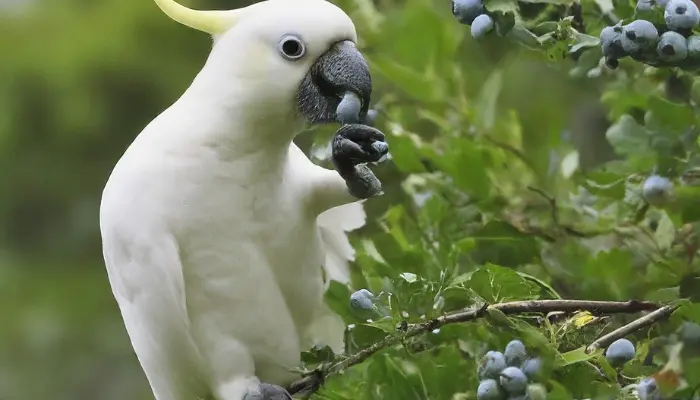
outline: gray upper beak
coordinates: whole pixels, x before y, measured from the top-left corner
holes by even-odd
[[[298,96],[298,104],[300,113],[311,123],[328,123],[337,121],[336,109],[342,98],[346,92],[354,92],[361,100],[362,104],[360,112],[360,116],[366,115],[370,102],[372,87],[370,72],[366,61],[353,42],[349,41],[342,41],[335,44],[314,63],[300,85]]]

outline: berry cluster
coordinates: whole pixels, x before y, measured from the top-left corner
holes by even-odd
[[[504,353],[496,351],[488,351],[482,358],[477,371],[480,382],[477,391],[477,400],[518,400],[542,397],[545,393],[544,388],[537,385],[528,385],[529,381],[537,379],[541,371],[541,362],[539,358],[529,358],[524,344],[519,340],[513,340],[507,344]],[[542,391],[538,397],[533,391]]]
[[[657,25],[645,19],[637,19],[624,26],[621,22],[613,26],[609,26],[603,29],[600,34],[601,47],[607,66],[614,69],[620,64],[618,60],[627,56],[649,65],[660,67],[679,67],[689,69],[695,68],[700,60],[700,36],[693,35],[693,31],[700,23],[700,11],[695,3],[691,0],[639,0],[636,7],[637,15],[647,15],[663,8],[665,25]]]
[[[454,15],[460,23],[471,26],[471,34],[473,38],[479,40],[483,38],[489,33],[494,30],[495,23],[492,17],[485,13],[485,9],[483,4],[483,0],[453,0],[452,5],[452,11]]]

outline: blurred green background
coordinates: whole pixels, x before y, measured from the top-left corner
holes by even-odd
[[[181,26],[165,17],[151,0],[0,0],[0,185],[3,189],[0,203],[0,400],[152,399],[147,384],[132,351],[109,286],[102,261],[98,217],[101,190],[115,162],[140,130],[184,91],[206,58],[211,42],[208,36]],[[381,62],[388,57],[423,71],[428,64],[441,66],[432,72],[455,70],[462,75],[465,100],[476,104],[489,95],[488,78],[495,68],[501,69],[499,104],[518,113],[523,142],[539,169],[545,172],[556,152],[550,151],[564,146],[588,147],[594,150],[580,152],[582,168],[611,156],[603,135],[608,124],[598,105],[599,89],[591,79],[581,83],[569,78],[567,66],[548,63],[517,46],[497,38],[478,45],[451,16],[449,0],[397,2],[378,0],[345,0],[338,3],[355,20],[364,53],[372,64],[377,105],[380,109],[383,102],[405,102],[405,116],[412,114],[411,101],[416,92],[399,84],[402,71]],[[388,195],[370,205],[370,219],[404,195],[399,180],[392,180],[392,168],[383,168]],[[195,0],[182,3],[198,8],[236,8],[244,3],[232,0]],[[432,124],[413,123],[412,130],[428,137],[441,134]],[[396,112],[392,120],[379,121],[381,129],[402,122]],[[432,59],[433,48],[450,48],[442,59]],[[313,136],[299,138],[307,148]],[[361,234],[372,235],[372,223]],[[405,80],[422,79],[406,73]],[[570,138],[569,145],[559,140],[562,136]]]

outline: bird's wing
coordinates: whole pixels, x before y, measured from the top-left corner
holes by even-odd
[[[115,219],[101,218],[103,242],[103,253],[110,283],[134,349],[152,388],[158,398],[195,398],[206,393],[207,388],[199,372],[199,354],[190,334],[190,326],[187,312],[184,281],[180,257],[176,241],[170,235],[160,232],[147,232],[137,229],[132,230],[133,235],[122,235],[117,224],[109,224]]]
[[[362,200],[330,209],[320,214],[317,221],[319,228],[325,256],[324,267],[326,275],[326,288],[332,279],[345,284],[350,282],[350,261],[354,260],[355,252],[348,239],[346,232],[360,228],[365,224],[366,216]]]

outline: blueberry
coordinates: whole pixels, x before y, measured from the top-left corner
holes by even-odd
[[[527,383],[528,383],[526,375],[517,367],[506,367],[500,374],[500,383],[503,388],[510,394],[524,394],[527,388]]]
[[[477,40],[481,40],[489,33],[493,30],[494,26],[494,22],[492,18],[486,14],[481,14],[475,18],[471,26],[471,33],[473,38]]]
[[[497,381],[493,379],[487,379],[480,382],[477,391],[477,400],[502,400],[506,398],[505,394],[502,389],[499,385]]]
[[[700,36],[696,35],[691,35],[693,36],[688,37],[686,43],[687,41],[688,58],[695,59],[695,60],[700,59]]]
[[[540,358],[531,358],[533,359],[528,359],[524,361],[520,368],[526,375],[531,381],[538,377],[541,372],[542,367]]]
[[[637,386],[637,395],[640,400],[662,400],[661,394],[658,389],[655,379],[651,377],[648,377],[639,382]]]
[[[482,358],[478,367],[478,373],[479,379],[484,379],[488,378],[497,379],[499,378],[499,374],[502,370],[506,368],[506,364],[504,356],[501,352],[493,351],[488,351]]]
[[[670,29],[675,31],[684,30],[689,30],[695,28],[700,22],[700,11],[693,1],[689,0],[670,0],[665,8],[664,17],[666,24]]]
[[[642,19],[638,19],[623,27],[623,33],[621,36],[621,46],[626,53],[632,54],[655,48],[659,36],[657,30],[654,25],[650,22]]]
[[[359,122],[359,115],[361,108],[362,104],[360,99],[356,94],[351,92],[347,92],[343,97],[336,109],[336,114],[338,121],[344,124],[353,124]]]
[[[662,34],[657,45],[657,54],[662,61],[671,62],[680,61],[686,58],[688,52],[686,40],[680,33],[669,31]]]
[[[351,294],[350,299],[350,304],[352,308],[360,310],[369,310],[373,309],[374,296],[371,292],[366,289],[361,289]]]
[[[614,59],[624,58],[627,54],[622,47],[621,41],[623,30],[621,26],[616,25],[614,26],[609,26],[603,29],[600,34],[600,38],[603,55],[607,58]]]
[[[665,204],[670,200],[673,192],[673,184],[669,179],[656,175],[650,175],[644,182],[642,186],[642,194],[645,200],[651,205],[658,206]]]
[[[613,342],[607,349],[605,353],[605,357],[612,366],[619,367],[633,359],[635,354],[635,348],[633,343],[626,339],[622,338]]]
[[[478,16],[484,12],[484,9],[482,0],[452,0],[452,12],[459,22],[466,25],[471,25]]]
[[[520,366],[527,358],[527,354],[525,346],[521,341],[516,339],[509,342],[506,347],[504,353],[505,358],[507,366]]]

